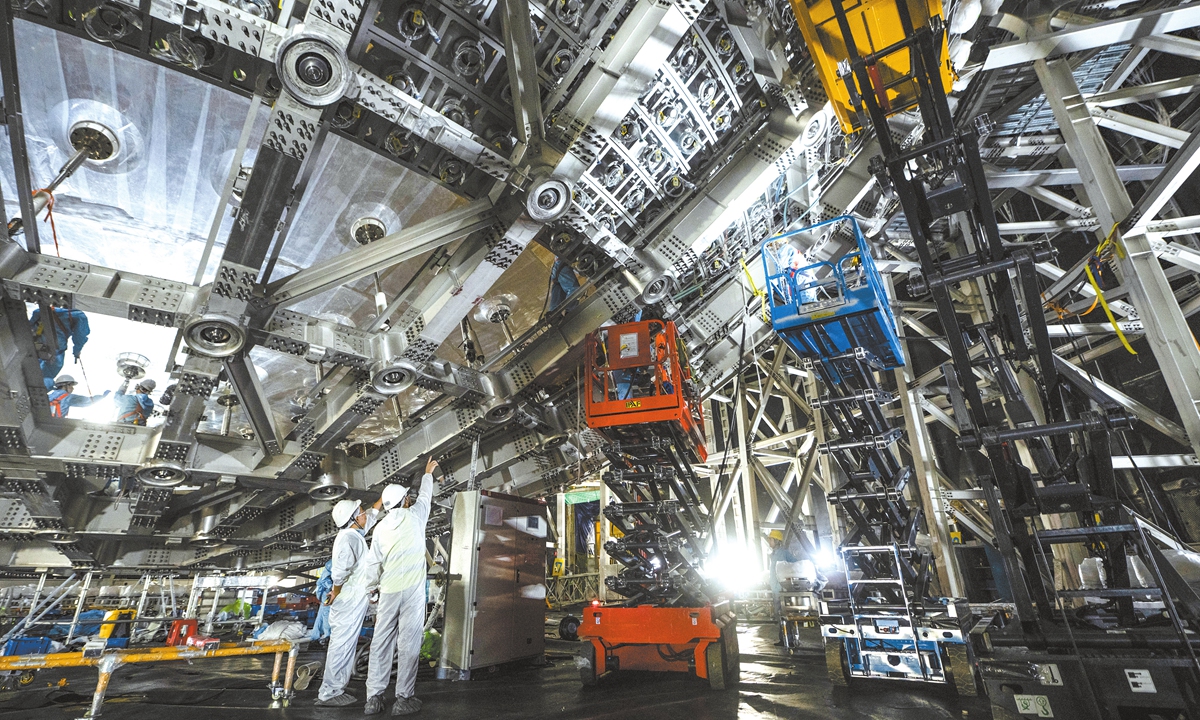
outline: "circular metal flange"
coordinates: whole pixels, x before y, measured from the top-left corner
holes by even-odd
[[[113,159],[118,153],[120,149],[120,143],[116,135],[109,127],[94,121],[85,120],[74,123],[69,130],[69,141],[72,147],[76,150],[86,149],[90,161],[99,163]]]
[[[185,327],[184,339],[189,348],[205,356],[217,358],[229,357],[241,350],[246,340],[245,330],[234,320],[225,316],[214,314],[206,314],[188,321]]]
[[[36,531],[35,536],[40,540],[48,542],[52,544],[61,545],[73,544],[79,540],[79,536],[75,533],[65,529],[45,528]]]
[[[276,69],[284,88],[302,103],[311,107],[322,107],[327,106],[343,98],[351,88],[353,77],[349,63],[343,51],[337,48],[325,37],[300,31],[281,42],[275,56]]]
[[[198,533],[189,539],[189,544],[194,547],[209,549],[217,547],[225,543],[225,539],[219,536],[208,533]]]
[[[174,487],[184,482],[187,478],[187,473],[179,463],[162,460],[152,460],[142,465],[136,470],[135,475],[139,482],[147,486],[165,488]]]
[[[383,221],[374,217],[363,217],[354,221],[351,227],[351,235],[355,244],[360,246],[367,245],[386,236],[387,234],[387,228]]]
[[[555,176],[550,176],[536,181],[529,190],[526,202],[526,210],[530,218],[539,223],[547,223],[555,221],[565,215],[570,206],[572,195],[570,186],[565,179]]]
[[[658,303],[669,297],[675,286],[675,278],[672,272],[666,272],[647,283],[641,294],[641,299],[644,304],[649,305]]]
[[[491,424],[499,425],[509,422],[514,416],[516,412],[515,405],[507,401],[495,400],[493,404],[485,408],[483,416],[485,421]]]
[[[320,477],[315,485],[308,489],[308,494],[311,499],[317,501],[326,501],[330,502],[335,501],[343,497],[348,491],[348,484],[344,481],[335,477],[331,474],[325,473]]]
[[[416,366],[410,362],[405,360],[388,362],[379,362],[372,368],[371,383],[373,388],[381,394],[392,395],[402,392],[413,384],[418,374]]]

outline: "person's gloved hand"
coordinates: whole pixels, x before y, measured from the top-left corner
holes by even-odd
[[[105,390],[103,394],[104,397],[106,397],[110,395],[112,391],[110,390]]]
[[[79,364],[80,360],[80,355],[78,354],[74,354],[74,360],[75,364]]]

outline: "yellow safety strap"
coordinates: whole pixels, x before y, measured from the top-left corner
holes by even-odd
[[[1099,302],[1105,313],[1110,323],[1124,347],[1130,354],[1137,355],[1137,352],[1132,348],[1118,324],[1105,299],[1102,291],[1095,279],[1090,267],[1090,262],[1084,268],[1090,283],[1097,295]]]
[[[758,289],[748,269],[744,257],[740,259],[740,263],[751,289],[753,295],[759,297],[761,305],[761,318],[764,323],[770,323],[770,314],[767,307],[765,290]]]
[[[1137,355],[1137,353],[1131,346],[1117,323],[1091,270],[1090,263],[1086,263],[1084,268],[1090,283],[1096,293],[1097,299],[1104,311],[1110,323],[1124,347],[1130,354]],[[1104,240],[1100,242],[1094,254],[1098,258],[1103,258],[1103,254],[1110,246],[1120,259],[1125,257],[1124,249],[1114,237],[1120,222],[1115,222]],[[1096,306],[1094,302],[1088,313]]]

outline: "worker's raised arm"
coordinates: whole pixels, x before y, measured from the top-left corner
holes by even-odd
[[[425,472],[421,479],[421,483],[416,500],[409,510],[414,513],[414,517],[423,526],[427,523],[430,513],[433,481],[432,470],[439,465],[431,456],[427,462]]]

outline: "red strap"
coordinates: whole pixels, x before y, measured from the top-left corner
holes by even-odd
[[[67,396],[64,394],[55,399],[49,401],[51,408],[53,417],[63,418],[63,414],[61,404],[62,400]]]

